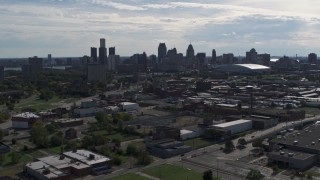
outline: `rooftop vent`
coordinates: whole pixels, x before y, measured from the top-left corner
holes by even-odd
[[[313,142],[310,144],[315,145],[315,142]]]
[[[63,160],[65,157],[62,155],[60,155],[59,160]]]
[[[298,141],[296,139],[293,143],[294,145],[298,144]]]
[[[290,157],[293,157],[294,153],[288,153],[289,158]]]
[[[302,133],[297,133],[298,136],[302,135],[300,134]]]
[[[284,155],[286,153],[284,151],[280,151],[280,155]]]
[[[95,159],[95,155],[94,154],[90,154],[89,157],[90,161],[91,160]]]

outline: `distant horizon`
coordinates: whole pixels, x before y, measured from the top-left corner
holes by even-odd
[[[310,53],[320,54],[319,32],[320,26],[319,10],[320,1],[278,0],[199,0],[195,2],[191,0],[180,0],[176,1],[164,0],[160,1],[152,0],[39,0],[28,1],[20,0],[0,0],[0,8],[1,12],[0,21],[0,58],[30,57],[36,55],[43,57],[49,54],[59,57],[73,57],[78,54],[81,56],[90,54],[90,47],[99,47],[99,38],[106,38],[106,47],[116,47],[116,53],[125,56],[130,56],[135,53],[157,54],[157,50],[159,42],[165,42],[168,50],[174,47],[184,54],[190,41],[193,45],[195,52],[204,52],[210,56],[212,49],[216,49],[217,54],[230,53],[243,55],[253,47],[261,54],[266,53],[279,56],[295,56],[295,54],[306,56]]]

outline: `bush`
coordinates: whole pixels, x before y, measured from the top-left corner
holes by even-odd
[[[13,146],[14,145],[18,142],[17,141],[14,137],[11,141]]]
[[[138,152],[137,148],[133,145],[131,145],[131,144],[127,146],[126,153],[127,155],[131,155],[135,156],[139,153]]]
[[[122,161],[120,157],[118,156],[114,156],[113,159],[113,164],[117,165],[118,166],[122,164]]]

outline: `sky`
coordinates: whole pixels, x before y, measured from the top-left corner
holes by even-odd
[[[166,0],[0,0],[0,58],[28,57],[35,56],[46,57],[48,53],[55,57],[74,57],[86,55],[90,55],[90,47],[99,47],[99,38],[105,38],[107,47],[116,46],[116,54],[124,56],[145,52],[149,55],[156,54],[160,42],[165,42],[168,49],[176,47],[179,52],[185,54],[189,43],[193,45],[195,52],[206,52],[210,57],[212,49],[216,49],[218,55],[225,53],[232,53],[243,56],[252,48],[256,49],[258,53],[269,53],[274,56],[291,55],[307,56],[310,52],[314,52],[320,55],[320,1],[316,0],[199,0],[195,1],[185,0],[170,1]]]

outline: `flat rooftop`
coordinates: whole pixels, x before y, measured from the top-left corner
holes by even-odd
[[[47,164],[58,169],[63,169],[72,166],[77,168],[78,169],[84,169],[89,167],[89,166],[83,163],[79,162],[75,162],[71,159],[67,157],[59,155],[52,155],[54,156],[49,156],[37,159]],[[64,158],[61,158],[62,157]]]
[[[241,119],[239,120],[233,121],[225,123],[218,124],[216,125],[212,125],[215,127],[225,128],[228,127],[241,124],[252,122],[252,120],[247,120]]]
[[[39,118],[39,116],[33,113],[29,112],[23,112],[25,113],[18,114],[13,116],[13,117],[22,118]]]
[[[104,162],[110,161],[110,159],[106,157],[92,152],[87,150],[78,150],[74,152],[73,151],[65,152],[63,154],[68,157],[79,161],[88,165],[91,165]],[[91,155],[92,159],[90,157]]]
[[[52,167],[49,165],[41,161],[36,161],[38,162],[27,163],[26,166],[27,167],[33,170],[39,172],[37,173],[41,174],[49,179],[56,178],[63,176],[64,176],[68,175],[66,174],[60,170],[56,168]],[[47,171],[47,174],[44,173],[44,171]]]
[[[272,140],[272,142],[287,145],[299,147],[308,148],[313,150],[320,151],[320,130],[319,132],[320,125],[313,125],[306,128],[302,130],[298,131],[297,131],[288,135],[283,136],[281,139],[278,139]]]
[[[302,152],[290,150],[284,149],[279,151],[273,151],[268,153],[271,155],[282,156],[287,158],[303,160],[309,158],[313,156],[315,156],[315,154],[313,154]]]

